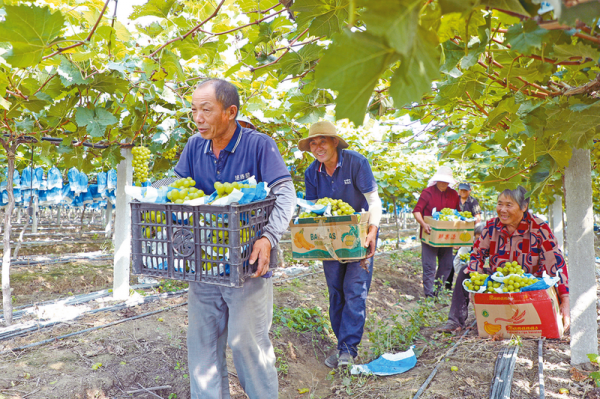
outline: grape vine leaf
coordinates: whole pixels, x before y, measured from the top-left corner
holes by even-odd
[[[481,2],[482,4],[492,8],[510,11],[529,17],[531,15],[527,11],[521,4],[519,0],[486,0]]]
[[[555,163],[551,156],[547,155],[544,155],[538,158],[538,162],[529,172],[530,181],[534,183],[541,183],[547,179],[550,175],[552,170]]]
[[[174,44],[175,48],[179,50],[182,58],[187,61],[194,56],[202,54],[202,50],[199,46],[198,42],[190,38],[186,38],[186,39],[179,41]]]
[[[534,49],[541,49],[543,42],[550,31],[540,27],[534,20],[527,20],[522,23],[510,26],[506,35],[506,41],[512,46],[511,50],[523,54],[527,55],[531,54]]]
[[[0,97],[0,107],[4,108],[6,110],[10,110],[11,103],[7,100],[2,97]]]
[[[405,0],[403,1],[387,2],[371,1],[367,2],[367,10],[361,16],[367,26],[368,31],[375,35],[385,37],[388,41],[389,45],[395,49],[399,53],[406,55],[410,52],[414,43],[414,36],[416,35],[419,22],[419,11],[422,1],[418,0]]]
[[[576,148],[585,148],[587,144],[591,141],[600,125],[600,101],[592,104],[574,104],[569,107],[558,112],[553,119],[556,123],[548,123],[546,128],[548,132],[562,136],[567,143]]]
[[[489,112],[488,119],[487,123],[491,126],[494,126],[502,120],[506,116],[508,116],[517,112],[520,105],[515,103],[514,97],[509,97],[499,102],[497,106]]]
[[[348,0],[297,0],[290,9],[299,13],[296,18],[297,23],[299,28],[303,27],[310,22],[309,33],[313,36],[328,36],[341,31],[348,14],[347,11]]]
[[[315,70],[317,85],[322,88],[328,88],[339,91],[336,100],[336,119],[348,118],[358,126],[363,123],[367,104],[379,77],[391,63],[398,59],[398,54],[383,41],[379,38],[364,32],[355,32],[345,31],[334,36],[333,42],[324,54]]]
[[[146,4],[137,6],[133,6],[133,11],[129,18],[129,19],[134,20],[140,17],[145,16],[152,16],[164,18],[167,18],[170,10],[175,2],[175,0],[149,0]]]
[[[415,42],[409,55],[403,57],[400,65],[395,71],[391,81],[390,92],[397,108],[401,107],[411,102],[419,101],[423,95],[431,89],[431,83],[440,76],[439,65],[439,55],[437,39],[436,35],[432,32],[428,31],[419,26],[415,38]]]
[[[165,30],[161,25],[159,22],[155,21],[148,25],[136,24],[136,27],[139,31],[144,33],[152,38],[156,38],[159,35],[165,31]]]
[[[478,2],[478,0],[440,0],[439,2],[442,9],[442,13],[445,14],[449,13],[456,12],[462,13],[471,10]]]
[[[279,2],[276,0],[239,0],[235,3],[243,12],[247,12],[257,10],[265,10],[273,6]]]
[[[464,55],[464,49],[456,44],[450,40],[448,40],[442,44],[442,65],[440,68],[440,72],[448,75],[454,78],[462,76],[463,72],[456,67]]]
[[[181,79],[185,79],[185,75],[182,68],[178,57],[172,52],[166,49],[162,51],[161,64],[168,73],[168,78],[173,78],[175,74]]]
[[[290,101],[291,105],[290,110],[290,115],[294,117],[300,123],[312,123],[316,122],[321,118],[325,116],[326,109],[317,105],[312,103],[305,98],[301,96],[302,97],[292,98]],[[301,114],[303,115],[297,118],[297,114]]]
[[[600,52],[596,49],[589,45],[580,41],[573,45],[570,44],[554,45],[553,50],[553,56],[557,58],[558,61],[568,60],[575,57],[589,58],[597,63],[600,57]]]
[[[111,113],[103,108],[94,108],[76,107],[75,120],[79,126],[86,126],[87,133],[94,138],[102,137],[104,134],[107,126],[114,124],[118,122],[117,118]]]
[[[572,148],[564,142],[560,140],[560,144],[555,145],[554,148],[549,151],[549,154],[557,164],[559,168],[563,168],[568,166],[570,160],[572,155]]]
[[[61,81],[66,88],[72,85],[81,85],[90,83],[92,80],[92,78],[88,78],[84,79],[82,75],[81,70],[79,69],[65,57],[62,57],[60,67],[59,65],[58,71]]]
[[[49,7],[42,7],[23,5],[14,6],[6,5],[4,9],[6,13],[4,20],[0,25],[0,40],[9,42],[13,48],[2,56],[14,67],[23,68],[38,64],[42,59],[44,51],[49,47],[51,43],[60,33],[63,27],[65,21],[63,15],[58,11],[52,13]]]
[[[279,64],[281,68],[281,72],[283,76],[294,75],[299,75],[310,67],[310,63],[314,61],[319,57],[319,53],[323,48],[316,44],[309,44],[302,47],[299,51],[295,52],[291,51],[284,55]]]
[[[113,94],[117,92],[126,93],[128,90],[128,82],[125,80],[119,77],[117,71],[112,73],[106,73],[98,74],[94,75],[90,88],[103,92]]]

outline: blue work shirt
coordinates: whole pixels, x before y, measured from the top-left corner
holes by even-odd
[[[340,149],[338,152],[338,164],[332,176],[329,176],[326,171],[325,165],[316,160],[305,170],[306,199],[312,201],[322,198],[327,197],[334,199],[340,199],[349,204],[355,211],[359,212],[363,209],[368,211],[368,205],[364,194],[378,190],[377,185],[368,160],[362,155],[352,150]]]
[[[195,134],[189,139],[182,152],[179,160],[174,170],[179,177],[191,177],[196,183],[195,187],[203,191],[208,195],[214,192],[214,183],[218,181],[222,183],[241,181],[255,175],[257,182],[265,182],[272,186],[281,179],[291,177],[289,172],[274,140],[268,136],[248,128],[243,128],[238,124],[233,136],[226,148],[221,151],[217,159],[212,148],[212,141],[202,138],[200,134]]]

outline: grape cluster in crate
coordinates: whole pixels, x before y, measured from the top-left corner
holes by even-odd
[[[493,275],[489,275],[484,273],[473,272],[469,274],[470,279],[464,280],[463,287],[468,291],[474,293],[513,293],[522,292],[523,288],[528,287],[541,280],[530,274],[525,274],[521,266],[515,261],[511,262],[506,262],[503,267],[499,267]]]
[[[315,204],[326,206],[331,205],[331,215],[334,216],[351,215],[356,212],[350,205],[343,201],[339,199],[333,199],[326,197],[318,200]],[[303,212],[299,214],[299,218],[308,218],[324,216],[313,212]]]

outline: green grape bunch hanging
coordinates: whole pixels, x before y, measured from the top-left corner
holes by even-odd
[[[600,163],[600,141],[594,141],[593,147],[590,154],[591,155],[592,169],[593,169],[597,168]]]
[[[163,153],[163,157],[168,160],[173,160],[176,158],[178,149],[178,146],[174,146],[174,147],[164,152]]]
[[[151,155],[151,151],[147,147],[139,146],[132,149],[133,159],[134,177],[138,182],[142,183],[148,181],[149,175],[149,159]]]

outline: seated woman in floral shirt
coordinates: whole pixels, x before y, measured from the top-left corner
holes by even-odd
[[[550,276],[559,276],[558,293],[561,301],[560,308],[566,331],[570,324],[570,311],[567,267],[563,255],[553,234],[547,223],[528,212],[528,201],[525,197],[526,190],[520,186],[514,190],[505,190],[499,195],[496,209],[498,217],[487,222],[479,239],[475,242],[468,267],[464,268],[464,273],[459,273],[453,295],[448,322],[440,330],[445,332],[456,331],[464,328],[468,314],[469,294],[462,286],[462,282],[469,278],[468,273],[477,271],[492,274],[506,262],[516,261],[522,266],[524,273],[530,273],[537,277],[541,277],[544,271]],[[484,270],[485,260],[489,257],[489,270]]]

